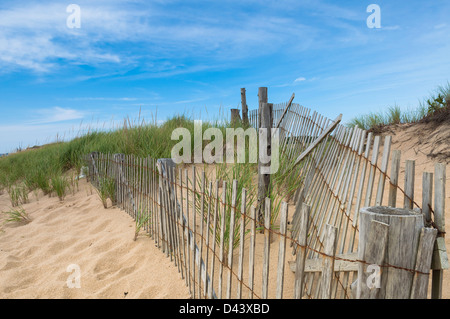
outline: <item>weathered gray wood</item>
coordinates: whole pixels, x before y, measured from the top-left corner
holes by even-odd
[[[209,259],[209,251],[211,250],[210,243],[210,228],[211,230],[210,223],[211,210],[212,200],[212,182],[210,182],[209,185],[208,191],[208,195],[209,199],[208,200],[208,204],[207,215],[205,236],[206,236],[205,242],[206,250],[205,255],[206,253],[205,261],[205,265],[206,265],[205,269],[206,271]],[[207,282],[204,286],[204,297],[207,298],[208,294],[208,284]],[[215,240],[214,236],[212,240]],[[213,257],[214,259],[214,254]]]
[[[194,300],[196,297],[196,261],[195,250],[192,248],[196,246],[195,245],[197,241],[196,236],[197,238],[196,221],[196,180],[197,182],[196,175],[196,167],[192,165],[192,179],[191,183],[192,191],[192,231],[192,237],[191,248],[193,251],[193,268],[192,273],[193,284],[192,286],[193,290],[193,294]],[[200,278],[198,278],[199,283],[200,285]]]
[[[432,201],[433,183],[433,173],[423,172],[422,185],[422,214],[424,215],[425,221],[425,225],[426,227],[430,227],[432,223],[431,214]]]
[[[289,101],[282,114],[277,123],[276,128],[279,128],[281,123],[288,111],[292,104],[293,100],[295,96],[295,93],[293,93]]]
[[[199,256],[200,260],[202,259],[203,249],[203,241],[204,231],[203,233],[204,216],[205,198],[206,184],[205,186],[206,176],[204,171],[203,169],[201,176],[201,197],[200,218],[200,227],[199,246]],[[201,279],[202,270],[200,266],[198,271],[199,275],[199,299],[201,299],[202,295],[201,282],[200,277]],[[205,289],[203,290],[206,290],[206,286]]]
[[[357,253],[349,253],[345,254],[336,254],[335,258],[334,269],[335,272],[349,272],[358,271],[358,261],[359,259]],[[322,270],[323,258],[314,258],[312,259],[306,259],[304,263],[304,267],[303,272],[306,273],[321,272]],[[297,272],[297,261],[289,261],[288,263],[291,271],[295,273]]]
[[[342,119],[342,114],[340,114],[328,128],[324,131],[322,133],[314,142],[310,144],[306,150],[296,159],[291,169],[295,167],[297,165],[307,156],[314,150],[317,145],[329,135],[336,127],[340,122]]]
[[[378,298],[383,299],[408,299],[411,291],[414,267],[416,259],[419,237],[421,228],[424,227],[423,218],[421,214],[409,209],[405,209],[386,207],[370,207],[361,209],[360,231],[359,243],[366,243],[368,238],[370,223],[373,220],[379,221],[389,225],[387,254],[385,256],[385,264],[389,266],[385,268],[381,277],[381,286]],[[359,247],[359,256],[363,255],[365,246],[360,244]]]
[[[435,166],[435,188],[434,213],[434,217],[435,217],[434,221],[436,226],[440,232],[445,232],[445,201],[446,171],[446,165],[442,163],[436,163]]]
[[[405,185],[404,208],[413,209],[414,197],[414,190],[415,168],[415,161],[411,160],[406,160],[405,175]]]
[[[187,272],[188,276],[188,285],[190,294],[195,298],[195,294],[193,294],[193,288],[191,287],[195,286],[195,281],[192,285],[191,280],[192,275],[191,266],[191,244],[192,246],[190,235],[189,237],[189,233],[191,230],[190,224],[189,203],[189,184],[188,171],[189,170],[185,169],[185,177],[186,199],[186,217],[187,239],[187,251],[188,263],[187,261],[188,268]]]
[[[299,229],[298,234],[298,242],[299,246],[297,250],[296,263],[295,279],[294,298],[299,299],[303,296],[304,279],[304,275],[305,263],[307,252],[307,244],[309,221],[311,206],[304,204],[302,208],[300,219]]]
[[[400,168],[401,151],[399,150],[394,150],[392,156],[391,170],[390,179],[389,191],[388,206],[392,207],[396,207],[397,196],[398,180]]]
[[[212,300],[212,292],[214,285],[215,260],[216,258],[215,254],[216,246],[216,239],[217,227],[219,211],[218,209],[219,199],[219,182],[220,181],[216,180],[216,184],[214,200],[215,206],[214,210],[213,233],[213,237],[212,235],[213,241],[212,253],[211,264],[211,268],[210,272],[211,276],[211,280],[208,291],[208,298]]]
[[[331,299],[331,294],[332,284],[334,276],[334,268],[335,256],[337,240],[337,233],[338,229],[332,225],[326,224],[326,233],[324,249],[325,256],[323,258],[323,264],[321,280],[321,299]]]
[[[234,241],[235,219],[236,212],[237,194],[237,187],[238,181],[233,179],[232,191],[231,210],[230,222],[229,227],[229,234],[228,257],[228,274],[227,287],[226,298],[231,299],[232,276],[233,262],[233,251]]]
[[[267,87],[259,87],[258,90],[258,122],[257,120],[258,126],[255,128],[259,129],[261,127],[261,123],[262,105],[264,103],[268,103],[268,91]]]
[[[219,293],[219,299],[222,299],[222,293],[223,275],[224,253],[224,245],[225,227],[226,205],[226,196],[227,182],[223,180],[222,191],[222,208],[220,232],[220,245],[219,258],[220,262],[219,269],[219,290],[218,295]]]
[[[231,113],[231,118],[230,120],[232,124],[235,124],[241,122],[240,112],[239,109],[230,109]]]
[[[283,295],[284,274],[285,262],[286,241],[287,219],[288,205],[286,202],[282,202],[281,206],[280,219],[280,227],[279,234],[280,232],[279,245],[278,265],[277,276],[277,282],[276,299],[282,299]]]
[[[185,236],[186,228],[186,224],[183,219],[184,214],[183,197],[183,183],[182,170],[183,169],[179,168],[179,180],[180,202],[180,224],[182,227],[182,232],[181,230],[182,238],[182,249],[183,253],[184,269],[186,274],[185,278],[186,286],[189,286],[188,279],[188,265],[187,254],[189,249],[188,247],[186,251],[186,246],[188,246],[188,240],[189,236]]]
[[[260,225],[264,225],[265,198],[270,196],[269,192],[270,180],[270,175],[266,172],[261,171],[270,167],[270,163],[261,163],[261,156],[259,156],[258,169],[258,182],[257,205],[257,220]],[[262,103],[260,117],[261,115],[261,125],[259,131],[259,154],[265,154],[270,157],[271,155],[271,125],[272,121],[271,112],[271,104],[267,103]],[[262,145],[265,145],[261,141],[265,140],[266,149],[262,149]]]
[[[378,299],[379,294],[381,287],[381,278],[387,245],[388,237],[389,225],[375,220],[371,220],[369,225],[364,225],[369,227],[367,236],[359,244],[361,248],[359,251],[359,259],[364,262],[359,263],[358,275],[357,292],[356,299]]]
[[[241,210],[240,219],[239,250],[238,272],[237,276],[238,278],[237,299],[239,299],[242,297],[243,274],[244,256],[244,252],[245,230],[245,224],[246,208],[247,192],[245,188],[243,188],[241,196]]]
[[[390,136],[386,136],[384,142],[383,154],[382,158],[381,169],[380,167],[381,173],[379,179],[379,183],[376,198],[375,204],[378,206],[382,205],[386,175],[386,174],[390,152],[391,143],[392,137]]]
[[[368,183],[366,189],[366,196],[364,204],[367,207],[371,205],[373,186],[375,178],[376,170],[375,166],[377,165],[377,162],[379,154],[379,146],[381,137],[379,136],[375,136],[374,141],[371,161],[370,163],[371,165],[369,169],[369,174]]]
[[[256,208],[252,206],[250,210],[251,211],[250,220],[250,227],[251,231],[250,235],[249,252],[249,276],[248,280],[249,292],[249,299],[253,299],[254,276],[254,269],[255,251],[255,247],[256,225]]]
[[[270,230],[271,232],[270,226],[271,204],[270,198],[265,198],[265,212],[264,235],[264,246],[263,257],[262,280],[262,299],[268,299],[269,270],[270,246]]]
[[[249,124],[248,111],[248,107],[246,101],[246,90],[245,88],[241,88],[241,97],[242,115],[242,120],[244,125],[248,125]]]
[[[432,263],[432,292],[431,299],[442,299],[443,275],[443,269],[448,269],[449,265],[444,236],[445,232],[445,195],[446,173],[446,165],[442,163],[435,164],[435,179],[434,184],[435,194],[434,201],[434,223],[438,229],[438,233],[434,248]]]
[[[423,227],[421,230],[417,255],[415,267],[416,272],[414,274],[412,289],[411,294],[411,299],[426,299],[427,297],[429,279],[429,275],[434,244],[437,233],[437,229],[427,228]]]

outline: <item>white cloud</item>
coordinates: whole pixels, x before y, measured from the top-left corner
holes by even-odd
[[[300,78],[295,79],[294,83],[305,81],[306,81],[306,78],[302,77],[298,77]]]
[[[36,112],[39,118],[31,121],[30,120],[29,124],[38,124],[53,123],[65,121],[76,120],[82,119],[84,117],[84,113],[77,110],[56,106],[51,108],[37,110]]]

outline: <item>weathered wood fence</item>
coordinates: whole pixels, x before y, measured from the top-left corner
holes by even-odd
[[[114,202],[132,216],[155,243],[176,265],[193,298],[427,298],[428,284],[432,272],[432,298],[441,298],[443,272],[448,266],[444,237],[445,233],[445,164],[436,164],[434,173],[424,173],[422,194],[414,194],[414,161],[407,161],[402,184],[400,166],[400,151],[391,151],[391,137],[381,138],[358,128],[351,129],[338,124],[330,134],[326,131],[334,122],[296,103],[274,105],[273,122],[280,125],[280,157],[294,163],[302,154],[306,154],[293,171],[302,183],[292,198],[284,198],[278,211],[269,198],[265,198],[263,225],[257,220],[257,208],[246,200],[253,189],[240,189],[235,179],[230,186],[224,181],[216,180],[194,166],[188,168],[176,167],[170,159],[137,158],[131,155],[90,153],[87,158],[91,183],[101,191],[107,180],[113,180],[115,184]],[[397,227],[403,224],[394,218],[378,215],[365,220],[362,239],[360,225],[365,211],[387,206],[406,209],[404,216],[419,216],[422,224],[413,223],[414,229],[407,231]],[[408,248],[399,248],[388,238],[414,238]],[[405,277],[408,283],[398,295],[390,288]],[[258,128],[259,112],[249,111],[249,123]],[[374,288],[368,284],[370,266],[375,266]],[[407,265],[392,254],[396,251],[409,256]],[[422,208],[415,202],[415,196],[422,196]],[[276,210],[279,215],[275,221],[271,218]]]

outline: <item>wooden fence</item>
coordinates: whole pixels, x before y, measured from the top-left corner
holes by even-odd
[[[280,123],[280,156],[294,163],[309,149],[294,172],[302,184],[292,198],[284,198],[278,209],[269,198],[265,199],[264,224],[259,224],[256,217],[256,208],[247,200],[254,189],[241,189],[236,179],[229,186],[226,181],[217,180],[208,173],[193,166],[188,168],[176,167],[170,159],[137,158],[131,155],[90,153],[86,158],[89,168],[89,179],[100,191],[109,179],[115,182],[114,202],[134,218],[137,226],[142,226],[158,247],[175,263],[193,298],[347,298],[358,297],[357,278],[361,278],[361,265],[374,263],[365,255],[358,255],[359,224],[360,212],[371,205],[412,208],[424,215],[424,230],[431,228],[437,229],[437,239],[424,235],[417,239],[419,248],[413,259],[422,260],[406,267],[384,256],[379,263],[380,268],[412,274],[410,286],[421,293],[408,292],[406,297],[421,298],[427,295],[431,258],[432,262],[432,298],[440,298],[443,271],[448,265],[444,239],[445,229],[444,217],[445,165],[436,163],[433,184],[433,173],[424,173],[423,194],[414,194],[414,161],[407,161],[404,177],[404,187],[400,187],[400,152],[390,150],[391,137],[381,138],[358,128],[352,129],[339,125],[322,139],[317,139],[335,122],[293,103]],[[287,103],[274,106],[274,118],[279,120],[285,110]],[[258,112],[250,111],[249,122],[257,127]],[[431,246],[435,249],[428,259],[425,247]],[[414,201],[415,196],[422,196],[422,208]],[[375,225],[373,231],[383,231],[382,226]],[[391,170],[388,176],[388,161],[391,160]],[[431,202],[434,185],[434,204]]]

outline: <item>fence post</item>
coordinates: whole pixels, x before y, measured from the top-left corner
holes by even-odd
[[[300,218],[298,234],[298,243],[299,245],[297,253],[296,262],[295,280],[294,299],[301,299],[303,295],[304,285],[304,274],[305,264],[307,252],[307,245],[309,222],[311,206],[304,204],[302,207]]]
[[[114,169],[116,185],[116,197],[117,205],[119,205],[123,203],[121,188],[122,188],[122,180],[121,175],[122,169],[121,169],[125,158],[125,154],[116,153],[113,158],[114,158],[115,167]]]
[[[388,237],[389,225],[379,221],[371,220],[369,224],[364,225],[367,231],[367,241],[361,244],[361,249],[359,249],[359,259],[364,261],[365,263],[360,263],[358,267],[358,283],[356,297],[358,299],[377,299],[379,295],[380,290],[379,288],[381,272],[382,271],[381,267],[384,263]],[[369,287],[368,281],[370,280],[373,286]],[[368,222],[366,219],[364,222]],[[370,275],[368,274],[373,274],[374,276]]]
[[[236,124],[242,121],[241,120],[239,109],[231,109],[231,124]]]
[[[262,163],[261,158],[262,158],[261,154],[266,155],[269,159],[271,156],[271,130],[272,116],[271,107],[274,105],[267,103],[263,103],[262,106],[260,115],[261,119],[261,125],[259,131],[259,149],[258,172],[258,183],[257,206],[257,220],[260,226],[264,225],[265,199],[266,197],[270,197],[270,174],[266,171],[270,168],[271,162],[266,163]]]
[[[261,126],[261,116],[263,103],[268,103],[268,91],[267,87],[259,87],[258,92],[258,98],[259,102],[258,107],[258,117],[257,121],[258,125],[257,128],[258,130]]]
[[[435,164],[434,185],[435,192],[434,197],[434,223],[438,231],[437,237],[435,242],[432,265],[432,292],[431,299],[442,299],[443,274],[443,270],[448,268],[448,258],[445,243],[445,194],[446,172],[446,165],[441,163]]]
[[[360,212],[359,243],[359,249],[358,253],[359,259],[363,260],[364,265],[360,265],[358,272],[358,284],[357,297],[361,295],[362,286],[367,284],[367,279],[364,272],[373,272],[373,278],[379,284],[375,287],[368,287],[374,289],[380,289],[377,296],[375,291],[370,294],[382,299],[410,299],[419,240],[421,230],[424,226],[423,215],[409,209],[386,207],[368,207],[362,208]],[[381,236],[371,236],[370,232],[372,225],[372,221],[377,221],[389,225],[388,229],[387,244],[387,251],[384,257],[380,256],[365,260],[366,252],[371,245],[376,245],[371,240],[380,241]],[[384,248],[378,242],[379,248],[371,250],[378,252]],[[384,258],[384,265],[376,264]],[[373,271],[378,269],[380,270],[378,273]],[[367,268],[372,265],[371,269]]]
[[[245,88],[241,88],[241,96],[242,114],[242,119],[244,126],[249,125],[248,111],[248,107],[246,103],[246,90]]]

